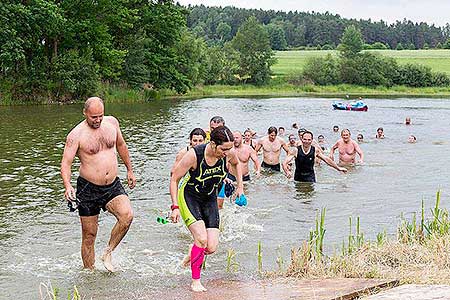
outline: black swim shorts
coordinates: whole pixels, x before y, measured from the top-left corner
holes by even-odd
[[[127,195],[127,194],[118,177],[111,184],[102,186],[94,184],[81,177],[78,177],[77,182],[76,196],[78,203],[79,216],[94,216],[99,214],[101,209],[105,212],[107,203],[116,197],[120,195]]]
[[[228,178],[234,182],[236,182],[237,181],[235,176],[230,173],[227,174],[227,178]],[[246,175],[243,176],[243,181],[250,181],[250,174],[248,174]]]
[[[270,164],[267,164],[267,163],[263,161],[261,165],[261,167],[265,168],[270,169],[273,171],[280,171],[280,165],[279,163],[274,165]]]

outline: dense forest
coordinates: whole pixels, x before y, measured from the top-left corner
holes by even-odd
[[[390,25],[380,22],[346,20],[337,15],[309,13],[248,10],[230,7],[220,8],[208,8],[203,6],[183,7],[170,0],[111,0],[91,1],[69,0],[33,0],[25,1],[5,0],[0,2],[0,94],[0,102],[64,102],[82,99],[90,95],[101,95],[108,86],[118,86],[128,89],[144,90],[150,95],[162,90],[168,90],[183,94],[197,84],[267,84],[271,79],[270,67],[275,63],[273,50],[304,46],[336,47],[340,44],[342,33],[351,23],[362,32],[363,42],[397,47],[402,44],[415,48],[448,46],[448,27],[439,28],[422,23],[418,24],[406,21]]]
[[[273,50],[283,50],[288,48],[319,47],[323,49],[333,49],[340,43],[340,39],[346,27],[354,25],[360,29],[367,44],[380,43],[392,49],[414,49],[450,47],[450,43],[446,44],[450,36],[450,27],[448,23],[444,28],[436,27],[423,22],[417,23],[408,20],[398,21],[392,24],[388,24],[383,21],[374,22],[367,20],[346,19],[334,14],[327,13],[303,12],[288,12],[269,10],[245,9],[233,7],[207,7],[201,6],[188,6],[189,13],[187,21],[188,27],[199,36],[203,37],[209,44],[219,44],[231,40],[242,23],[250,16],[255,16],[258,21],[266,26],[271,38]]]

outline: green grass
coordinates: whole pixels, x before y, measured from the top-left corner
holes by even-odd
[[[433,71],[444,72],[450,76],[450,50],[442,50],[404,50],[400,51],[394,50],[368,50],[368,51],[395,58],[400,64],[408,64],[406,63],[421,64],[430,67]],[[320,51],[308,50],[294,51],[277,51],[275,55],[277,63],[271,68],[275,75],[284,75],[301,72],[308,58],[313,57],[322,57],[328,54],[338,55],[336,50],[324,50]]]

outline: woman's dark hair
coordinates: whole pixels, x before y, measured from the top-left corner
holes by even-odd
[[[206,134],[202,128],[194,128],[190,133],[189,138],[191,141],[194,135],[199,135],[203,136],[204,139],[206,139]]]
[[[228,127],[224,126],[219,126],[212,131],[210,135],[210,141],[214,142],[217,146],[221,145],[226,142],[232,142],[234,141],[234,137],[231,131]]]
[[[278,132],[277,128],[273,126],[272,126],[268,128],[268,134],[270,134],[274,132],[277,134]]]

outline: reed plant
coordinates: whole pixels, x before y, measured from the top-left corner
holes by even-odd
[[[57,300],[61,299],[60,296],[60,289],[52,285],[51,281],[48,281],[48,283],[45,283],[41,282],[39,286],[39,292],[40,300]],[[73,290],[74,291],[68,291],[67,300],[81,300],[86,298],[82,298],[81,294],[80,294],[76,285],[74,285]]]
[[[234,249],[230,248],[227,252],[227,262],[226,271],[229,272],[233,271],[235,272],[237,271],[239,267],[239,263],[236,260],[236,253]]]
[[[262,271],[262,245],[260,240],[258,243],[257,250],[258,248],[257,253],[258,269],[258,270],[261,275]]]

